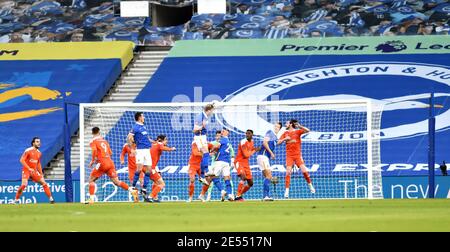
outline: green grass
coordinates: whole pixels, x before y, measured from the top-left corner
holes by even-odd
[[[47,204],[27,205],[0,205],[0,231],[262,231],[414,231],[450,231],[450,200],[442,199],[430,200],[337,200],[303,201],[248,202],[172,203],[150,204],[110,203],[90,205],[76,204],[61,204],[51,205]]]

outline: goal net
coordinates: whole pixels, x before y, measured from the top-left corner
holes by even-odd
[[[328,199],[339,198],[344,199],[365,198],[374,199],[383,197],[380,163],[380,133],[381,109],[367,100],[322,101],[303,103],[285,101],[252,103],[217,103],[215,111],[207,126],[208,141],[214,140],[216,130],[226,128],[230,130],[229,140],[237,154],[238,144],[244,137],[247,129],[253,129],[255,146],[261,146],[265,133],[273,127],[273,123],[280,122],[284,125],[287,120],[296,119],[304,126],[310,129],[310,133],[302,135],[302,155],[317,193],[311,193],[299,169],[295,167],[291,178],[290,199]],[[91,160],[91,152],[89,143],[92,138],[91,131],[92,127],[99,127],[102,135],[109,143],[113,153],[112,157],[120,180],[130,184],[126,158],[124,164],[120,164],[120,155],[128,134],[135,123],[134,116],[135,112],[143,112],[145,116],[145,124],[151,138],[155,140],[158,135],[165,134],[168,138],[168,146],[176,147],[176,151],[163,153],[157,166],[166,184],[158,197],[163,201],[184,201],[188,199],[188,186],[189,182],[188,165],[193,137],[192,131],[195,117],[202,112],[206,103],[162,103],[135,104],[131,103],[115,104],[81,104],[80,109],[80,135],[81,139],[80,158],[80,189],[81,201],[85,202],[89,196],[89,179],[92,169],[88,167]],[[276,147],[274,160],[270,160],[273,176],[278,178],[278,183],[271,184],[271,194],[276,199],[283,199],[285,187],[286,161],[286,148],[283,144]],[[105,175],[96,181],[96,200],[102,202],[132,201],[129,193],[117,187]],[[261,200],[263,193],[263,175],[257,164],[255,153],[250,159],[250,164],[255,185],[244,195],[246,199]],[[235,194],[239,181],[236,171],[232,170],[232,183]],[[213,187],[212,200],[220,199],[220,193]],[[201,189],[201,183],[195,182],[195,200]]]

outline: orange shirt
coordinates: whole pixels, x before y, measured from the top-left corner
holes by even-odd
[[[90,143],[92,154],[93,159],[98,159],[96,160],[100,161],[104,159],[108,159],[111,160],[112,152],[109,143],[100,136],[93,138]]]
[[[32,147],[31,147],[27,149],[26,149],[23,154],[22,157],[27,165],[32,169],[37,170],[39,170],[38,169],[40,165],[40,159],[42,155],[42,154],[39,150]],[[23,165],[23,169],[26,169],[25,165],[24,167]]]
[[[193,168],[200,168],[203,157],[203,153],[199,150],[196,143],[194,141],[191,146],[191,155],[189,161],[189,166]]]
[[[151,144],[153,145],[152,146],[150,150],[152,161],[152,166],[153,170],[157,165],[159,161],[163,151],[168,151],[173,150],[162,143],[160,142],[155,142]]]
[[[128,144],[124,144],[121,154],[120,159],[123,161],[126,154],[128,158],[128,167],[132,169],[136,169],[136,161],[135,152],[132,152],[132,150],[136,150],[136,146],[133,144],[133,145],[131,148]]]
[[[293,130],[285,131],[283,134],[280,138],[282,139],[289,135],[290,139],[286,141],[286,156],[292,157],[296,157],[301,156],[301,135],[305,133],[306,132],[302,129],[295,129],[297,130]]]
[[[254,154],[255,152],[254,142],[253,141],[249,141],[246,139],[242,139],[244,140],[241,140],[238,147],[238,152],[235,161],[235,163],[238,162],[247,166],[249,166],[249,160],[250,156]]]

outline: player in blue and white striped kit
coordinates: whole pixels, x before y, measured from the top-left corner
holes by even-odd
[[[273,198],[270,197],[270,184],[272,179],[272,175],[270,163],[269,159],[275,159],[275,153],[274,153],[277,143],[277,135],[282,128],[282,124],[283,123],[279,122],[274,124],[274,129],[266,132],[263,143],[257,157],[257,162],[262,172],[264,177],[263,192],[263,201],[273,201]]]
[[[145,198],[147,193],[144,185],[148,184],[150,179],[150,173],[152,165],[152,160],[151,156],[150,149],[152,145],[148,132],[144,124],[145,118],[143,112],[139,112],[135,113],[135,123],[128,136],[128,140],[129,144],[135,143],[136,147],[136,162],[137,168],[134,177],[132,186],[135,187],[139,178],[141,171],[145,171],[144,184],[140,186],[142,186],[141,191]]]
[[[205,178],[205,174],[208,169],[209,154],[207,138],[207,131],[206,126],[210,118],[214,112],[214,104],[209,104],[204,107],[204,111],[196,116],[195,118],[193,131],[194,135],[194,141],[199,149],[203,154],[201,166],[201,170],[200,181],[204,184],[209,185]]]
[[[221,199],[223,202],[228,194],[228,200],[233,201],[235,196],[232,194],[231,177],[231,167],[230,169],[231,157],[230,153],[231,151],[231,147],[230,142],[228,138],[229,132],[228,130],[224,128],[221,133],[221,137],[218,145],[214,146],[212,151],[216,152],[215,159],[214,163],[211,168],[206,175],[208,176],[208,182],[214,181],[214,185],[221,193]],[[225,182],[226,190],[223,190],[222,184],[220,180],[222,176]]]

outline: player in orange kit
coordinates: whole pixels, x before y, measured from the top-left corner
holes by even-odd
[[[237,169],[238,175],[241,179],[239,183],[238,189],[235,200],[238,201],[243,201],[242,195],[250,189],[253,185],[253,179],[252,174],[249,163],[249,158],[256,152],[260,150],[260,148],[255,148],[253,140],[252,141],[253,135],[253,131],[249,129],[246,132],[246,138],[240,141],[238,149],[238,153],[235,160],[235,168]],[[247,185],[244,184],[247,182]]]
[[[194,184],[195,182],[195,175],[197,175],[200,179],[201,175],[201,165],[203,157],[203,153],[198,147],[195,141],[194,141],[191,146],[191,155],[189,161],[189,188],[188,186],[189,193],[189,197],[187,201],[188,202],[192,202],[195,188]],[[209,187],[209,185],[203,184],[202,190],[198,198],[203,202],[205,202],[205,194]],[[210,143],[208,143],[208,150],[211,150],[214,146]]]
[[[157,136],[156,142],[152,142],[152,146],[150,150],[152,159],[152,166],[150,171],[146,170],[145,173],[143,189],[141,191],[144,196],[144,200],[147,202],[156,202],[156,203],[160,202],[158,195],[161,190],[165,187],[165,183],[159,172],[159,171],[156,167],[159,161],[163,151],[174,151],[177,149],[174,147],[167,147],[168,142],[168,138],[164,135]],[[151,196],[147,196],[146,189],[150,178],[153,182],[152,191],[150,195]]]
[[[94,166],[90,175],[89,182],[89,192],[90,196],[89,203],[92,204],[94,203],[95,195],[95,181],[99,179],[103,174],[107,174],[115,185],[125,190],[129,191],[132,195],[136,203],[137,201],[138,194],[136,189],[128,186],[129,185],[119,180],[116,171],[115,166],[111,158],[112,154],[109,144],[106,140],[104,140],[100,134],[100,130],[98,127],[94,127],[92,130],[93,139],[90,141],[90,145],[92,152],[92,160],[89,165],[90,169]]]
[[[130,144],[126,143],[123,147],[120,158],[120,162],[122,166],[125,162],[125,156],[126,156],[128,160],[127,167],[128,165],[129,180],[132,185],[135,174],[137,168],[136,163],[136,146],[133,142],[130,147]],[[143,185],[143,182],[144,172],[141,172],[139,179],[140,180],[140,184]]]
[[[51,204],[55,203],[53,198],[49,187],[45,181],[43,177],[43,173],[41,164],[40,159],[42,155],[39,149],[41,145],[40,138],[34,137],[31,142],[32,147],[26,149],[21,157],[20,161],[23,166],[22,171],[22,183],[18,190],[16,194],[15,200],[14,204],[19,203],[19,199],[26,187],[27,187],[29,178],[33,181],[38,183],[42,185],[45,193],[49,199]]]
[[[281,144],[286,141],[286,167],[285,194],[285,198],[289,198],[289,193],[290,181],[292,172],[292,168],[294,164],[301,169],[304,177],[307,182],[310,189],[311,193],[315,193],[315,189],[312,184],[311,179],[308,172],[303,160],[302,156],[301,147],[301,135],[310,132],[310,130],[303,126],[299,125],[298,121],[294,119],[286,122],[286,130],[280,138],[277,144]]]

